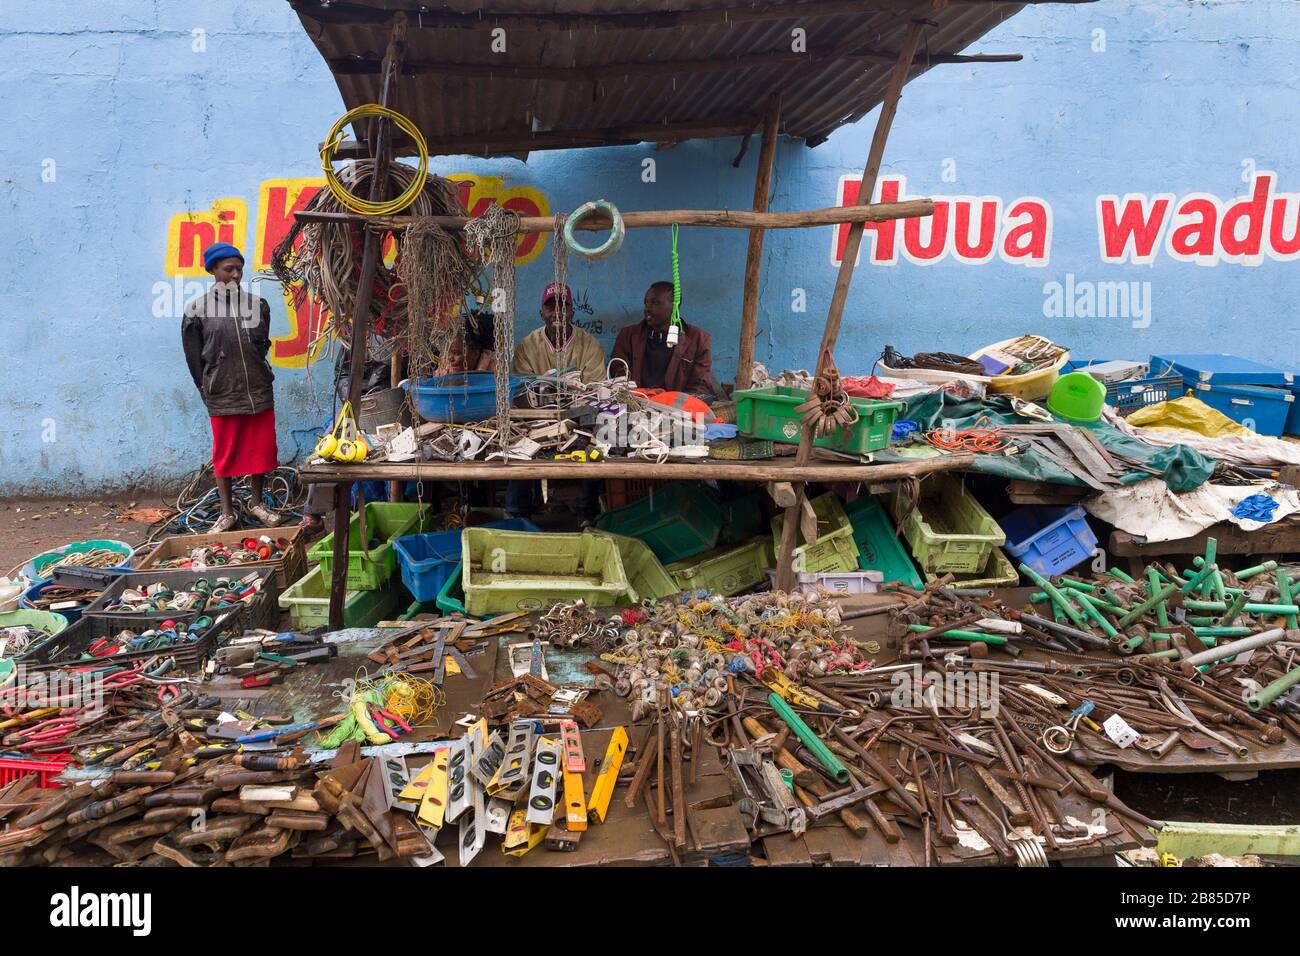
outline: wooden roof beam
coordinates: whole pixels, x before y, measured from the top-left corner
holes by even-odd
[[[892,65],[898,58],[898,52],[871,50],[847,51],[836,50],[823,55],[778,50],[770,52],[704,60],[617,63],[583,66],[563,67],[408,61],[403,67],[403,76],[440,75],[568,82],[585,82],[622,76],[730,72],[740,69],[761,68],[787,64],[871,63]],[[381,73],[382,61],[376,57],[332,58],[327,62],[334,75],[368,75]],[[935,53],[927,56],[927,63],[952,64],[1021,61],[1022,54],[971,54]]]
[[[551,13],[480,10],[463,13],[455,11],[428,9],[429,5],[413,2],[402,4],[393,3],[384,8],[343,0],[290,0],[295,12],[324,23],[384,26],[399,8],[410,16],[409,29],[487,29],[498,27],[555,32],[601,28],[618,29],[667,29],[680,27],[855,15],[874,10],[906,13],[915,7],[915,0],[820,0],[816,2],[743,5],[706,9],[593,13]],[[1054,3],[1090,3],[1096,0],[1018,0],[1027,4]],[[956,5],[989,5],[1007,0],[952,0]]]
[[[823,209],[777,212],[760,212],[749,210],[664,210],[630,211],[621,213],[625,228],[662,228],[674,225],[731,228],[797,228],[883,221],[933,215],[934,201],[926,197],[895,202],[831,207]],[[320,212],[303,210],[295,213],[295,218],[304,223],[368,224],[381,232],[397,232],[405,229],[414,219],[409,216],[367,216],[342,212]],[[520,217],[519,234],[552,232],[556,226],[554,216]],[[438,216],[420,217],[449,230],[462,230],[470,217]],[[584,219],[574,227],[579,231],[603,231],[610,228],[610,222],[603,217],[593,216]]]

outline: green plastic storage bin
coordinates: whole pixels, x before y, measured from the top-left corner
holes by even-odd
[[[921,587],[924,583],[902,544],[880,500],[873,496],[861,496],[844,507],[853,529],[853,540],[859,551],[858,566],[861,570],[873,570],[881,573],[885,582],[900,581],[914,587]]]
[[[984,565],[979,571],[954,575],[953,587],[974,588],[1015,587],[1020,583],[1019,574],[1015,566],[1000,548],[993,548]],[[932,580],[943,575],[926,573],[927,580]]]
[[[895,520],[900,522],[903,534],[922,569],[928,573],[974,573],[983,570],[990,552],[1005,544],[1005,534],[999,525],[972,496],[962,482],[946,474],[926,476],[921,482],[921,498],[916,508],[902,518],[903,500],[899,492],[890,496],[890,508]]]
[[[716,547],[723,520],[723,510],[713,491],[702,483],[696,482],[673,481],[663,488],[654,489],[646,496],[625,506],[600,514],[595,521],[596,528],[642,540],[662,562],[668,563],[697,555]]]
[[[329,626],[330,583],[319,565],[280,595],[278,601],[281,608],[289,611],[295,631],[306,631]],[[399,584],[395,581],[392,586],[380,589],[346,592],[344,606],[344,627],[369,627],[381,620],[389,619],[402,604],[403,594]]]
[[[365,505],[366,532],[369,540],[379,539],[381,543],[363,553],[360,535],[360,514],[353,514],[349,523],[347,589],[352,590],[374,590],[382,587],[397,569],[397,556],[392,544],[393,539],[426,531],[430,517],[427,507],[418,503],[393,503],[373,502]],[[315,544],[308,553],[308,558],[318,562],[326,581],[332,579],[333,551],[334,536],[332,532]]]
[[[467,613],[476,616],[520,610],[538,610],[559,602],[581,599],[593,607],[611,606],[624,598],[630,588],[616,543],[608,536],[595,533],[559,534],[507,531],[484,528],[466,528],[462,533],[463,588]]]
[[[762,583],[765,577],[764,570],[772,564],[771,543],[767,537],[757,537],[738,546],[717,549],[695,557],[668,565],[666,569],[681,591],[704,590],[711,594],[734,595]]]
[[[50,636],[36,641],[20,654],[7,653],[4,659],[18,661],[44,647],[57,635],[63,632],[68,626],[67,618],[60,613],[31,609],[18,609],[0,613],[0,630],[11,627],[29,627],[43,631]]]
[[[618,550],[629,585],[625,600],[632,605],[645,600],[656,601],[676,594],[681,590],[654,553],[645,543],[634,538],[603,531],[591,532],[612,539]]]
[[[837,496],[829,492],[812,500],[811,504],[817,517],[819,536],[816,542],[805,544],[796,548],[794,554],[794,568],[796,572],[819,572],[850,571],[858,569],[858,550],[853,538],[853,529]],[[779,556],[785,514],[778,514],[771,519],[773,553]]]
[[[811,393],[807,390],[784,386],[771,386],[763,388],[743,390],[735,393],[738,429],[741,435],[796,445],[800,440],[802,414],[794,412],[797,407],[807,401]],[[841,431],[813,439],[814,446],[852,454],[864,454],[887,447],[890,443],[893,425],[903,410],[903,403],[851,397],[850,401],[859,414],[859,421]]]

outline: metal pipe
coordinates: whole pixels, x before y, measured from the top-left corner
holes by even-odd
[[[1284,639],[1288,632],[1280,628],[1276,628],[1195,654],[1185,659],[1184,665],[1195,667],[1200,665],[1213,663],[1244,652],[1266,646]]]

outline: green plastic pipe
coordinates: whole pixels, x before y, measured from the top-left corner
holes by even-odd
[[[1084,592],[1091,594],[1097,592],[1097,586],[1092,584],[1061,576],[1058,580],[1061,587]]]
[[[1249,600],[1249,595],[1243,593],[1235,596],[1220,619],[1217,621],[1218,626],[1225,627],[1232,626]]]
[[[1158,593],[1161,587],[1161,582],[1162,577],[1156,568],[1150,566],[1147,568],[1148,592],[1150,594]],[[1161,627],[1168,627],[1169,623],[1166,605],[1159,603],[1156,607],[1157,624]]]
[[[1300,682],[1300,666],[1273,681],[1257,692],[1248,696],[1245,701],[1250,710],[1259,711],[1273,702],[1290,688]]]
[[[1242,626],[1210,626],[1206,627],[1192,627],[1193,633],[1198,637],[1244,637],[1255,633],[1253,628]]]
[[[1079,600],[1079,604],[1086,616],[1094,621],[1108,637],[1118,637],[1118,631],[1101,613],[1094,603],[1088,599],[1088,595],[1077,592],[1074,596]]]
[[[850,780],[850,775],[847,769],[835,756],[824,743],[804,722],[794,711],[785,700],[775,693],[769,693],[768,703],[778,715],[813,754],[838,783],[847,784]]]
[[[1276,561],[1270,560],[1259,565],[1244,569],[1237,573],[1238,580],[1245,581],[1260,574],[1275,571],[1279,568]]]
[[[1188,576],[1186,581],[1181,587],[1182,594],[1188,594],[1198,591],[1202,588],[1204,582],[1213,571],[1217,570],[1217,565],[1211,564],[1204,564],[1196,571]]]
[[[1087,630],[1087,624],[1082,613],[1072,605],[1064,595],[1048,580],[1024,562],[1019,564],[1019,571],[1028,577],[1048,594],[1075,626]]]
[[[1132,577],[1118,568],[1110,568],[1105,573],[1125,583],[1136,583]]]
[[[934,636],[940,638],[947,638],[972,641],[981,641],[991,644],[1006,644],[1008,639],[1004,636],[956,629],[946,631]],[[908,629],[913,632],[921,633],[932,629],[924,625],[909,625]]]
[[[1293,602],[1293,595],[1291,589],[1291,581],[1289,575],[1284,571],[1279,569],[1276,573],[1276,580],[1279,593],[1279,604],[1288,604]],[[1289,629],[1297,629],[1297,614],[1287,614],[1287,625]]]
[[[1117,629],[1122,630],[1139,620],[1154,607],[1165,602],[1170,597],[1178,591],[1178,585],[1170,584],[1134,607],[1130,612],[1119,619],[1115,625]]]
[[[1241,609],[1247,614],[1266,614],[1287,615],[1300,612],[1300,607],[1293,603],[1288,604],[1256,602],[1246,601]],[[1226,602],[1212,601],[1202,601],[1189,599],[1183,601],[1183,607],[1188,610],[1194,611],[1224,613],[1230,608]]]
[[[1128,609],[1121,606],[1082,592],[1077,592],[1075,597],[1097,609],[1120,615],[1127,613]]]

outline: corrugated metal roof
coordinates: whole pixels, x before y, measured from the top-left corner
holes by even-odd
[[[515,0],[509,12],[485,14],[473,0],[421,4],[412,0],[289,0],[333,73],[348,108],[379,99],[381,61],[388,42],[390,16],[399,9],[408,13],[407,51],[394,105],[417,123],[434,153],[512,154],[561,146],[672,140],[743,133],[755,129],[770,93],[783,94],[781,133],[819,144],[837,127],[860,118],[880,102],[908,22],[922,15],[928,22],[912,77],[935,65],[934,58],[956,53],[1021,9],[1022,3],[956,1],[936,14],[930,4],[896,0],[810,0],[737,6],[737,0]],[[805,53],[792,51],[796,28],[805,31]],[[727,9],[726,21],[703,22]]]

